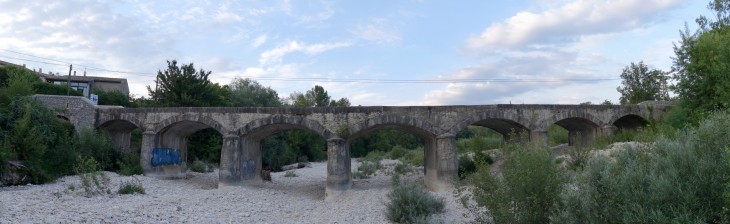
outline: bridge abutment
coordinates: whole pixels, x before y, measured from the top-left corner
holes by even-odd
[[[332,138],[327,140],[327,154],[328,158],[327,169],[327,177],[325,193],[325,200],[330,200],[338,196],[348,190],[352,186],[351,165],[351,161],[349,147],[346,141],[341,138]]]

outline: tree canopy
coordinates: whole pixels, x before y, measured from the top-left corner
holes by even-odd
[[[620,102],[622,104],[635,104],[643,101],[656,100],[669,100],[667,81],[668,78],[663,71],[655,69],[649,69],[647,65],[641,61],[637,64],[632,62],[629,66],[625,67],[621,75],[622,81],[622,85],[617,88],[618,92],[621,93]]]
[[[192,63],[178,66],[177,60],[167,61],[168,68],[165,71],[158,71],[155,90],[150,86],[146,86],[150,95],[156,106],[171,107],[179,106],[188,107],[221,106],[225,104],[224,98],[220,93],[223,88],[217,84],[211,83],[208,77],[212,72],[201,69],[197,72]]]

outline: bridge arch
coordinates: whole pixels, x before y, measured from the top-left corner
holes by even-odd
[[[174,126],[182,124],[194,124],[196,123],[205,126],[204,128],[198,125],[196,126],[198,129],[189,133],[190,134],[194,133],[200,130],[207,128],[212,128],[219,132],[222,135],[226,135],[230,132],[224,128],[224,126],[215,120],[207,116],[202,115],[188,114],[183,114],[168,118],[160,122],[154,127],[153,132],[155,133],[159,133],[162,131],[168,130]],[[193,130],[195,129],[188,129]],[[190,132],[186,131],[184,132]]]
[[[256,138],[264,138],[280,131],[292,129],[302,129],[314,132],[326,139],[332,138],[334,136],[332,132],[327,129],[316,121],[297,116],[288,116],[277,114],[269,117],[255,120],[249,122],[236,130],[239,136],[248,136]]]
[[[481,112],[473,116],[467,118],[458,123],[453,128],[449,129],[449,133],[455,134],[471,125],[482,126],[490,129],[502,134],[505,140],[509,140],[511,133],[520,136],[524,134],[528,137],[530,132],[529,125],[523,121],[525,119],[520,119],[520,116],[515,113],[505,113],[497,111],[488,111],[486,112]]]
[[[587,144],[593,140],[596,136],[604,123],[599,119],[588,113],[580,111],[571,111],[567,112],[559,112],[553,116],[545,120],[539,124],[540,130],[547,130],[550,125],[555,124],[567,130],[568,130],[568,145],[575,145],[576,143],[583,144]]]
[[[631,113],[625,114],[619,114],[615,115],[609,120],[608,124],[612,125],[619,129],[634,130],[639,129],[637,128],[643,127],[649,124],[649,120],[640,115]]]
[[[105,132],[110,135],[113,141],[115,148],[121,152],[126,153],[130,153],[134,152],[131,146],[132,132],[136,129],[141,127],[139,122],[133,119],[130,120],[121,118],[111,119],[105,120],[96,127],[97,130]]]
[[[347,137],[350,141],[374,130],[386,128],[393,128],[408,132],[419,136],[420,137],[432,138],[446,132],[423,119],[418,119],[409,116],[389,115],[382,115],[353,125],[350,129],[350,136],[341,136],[343,137]]]

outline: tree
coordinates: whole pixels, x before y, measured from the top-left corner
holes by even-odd
[[[221,87],[216,84],[211,83],[208,78],[211,72],[200,69],[197,73],[192,63],[186,65],[178,66],[176,60],[167,61],[168,67],[165,71],[158,71],[157,80],[155,82],[157,86],[154,90],[149,86],[146,86],[150,95],[155,102],[157,106],[178,107],[182,106],[191,107],[216,106],[220,106],[225,104],[220,92]]]
[[[282,105],[282,103],[276,91],[269,87],[264,87],[256,81],[247,78],[243,79],[238,78],[231,82],[229,86],[230,90],[230,95],[229,97],[233,106],[240,107],[278,107]]]
[[[323,87],[316,84],[312,89],[303,94],[299,92],[292,93],[288,99],[292,102],[292,106],[297,107],[343,107],[350,106],[350,101],[346,98],[342,98],[339,100],[331,100],[331,98]]]
[[[678,94],[679,102],[673,111],[668,116],[667,121],[675,127],[682,127],[688,124],[695,124],[706,114],[712,111],[730,107],[730,95],[727,89],[730,85],[730,59],[730,49],[728,45],[730,17],[730,0],[714,0],[708,4],[708,8],[715,13],[715,21],[701,15],[696,21],[700,28],[692,34],[685,24],[685,30],[680,31],[681,42],[673,44],[675,54],[673,58],[672,77],[677,83],[671,88]]]
[[[617,88],[617,92],[621,93],[620,102],[622,104],[634,104],[645,101],[658,100],[669,100],[667,81],[668,78],[663,71],[655,69],[650,69],[641,60],[638,64],[632,63],[624,68],[621,75],[622,81],[622,85]]]

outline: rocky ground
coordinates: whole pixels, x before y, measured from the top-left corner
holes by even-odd
[[[296,177],[284,177],[284,172],[272,173],[273,182],[267,182],[260,186],[216,188],[218,173],[199,173],[189,172],[186,179],[160,179],[143,176],[120,176],[114,173],[106,173],[111,179],[110,188],[113,193],[85,198],[78,176],[68,176],[49,184],[6,187],[0,188],[0,223],[207,223],[389,223],[385,216],[385,206],[388,201],[386,195],[391,189],[391,176],[381,172],[369,179],[353,180],[353,188],[334,200],[324,201],[326,174],[326,163],[312,163],[310,167],[295,169]],[[469,221],[464,215],[468,213],[451,192],[432,193],[446,200],[445,211],[432,217],[445,223],[464,223]],[[115,193],[121,183],[137,178],[144,187],[146,194],[119,195]],[[411,173],[408,179],[422,182],[423,178],[422,171]],[[354,171],[358,164],[353,158],[352,166]]]

